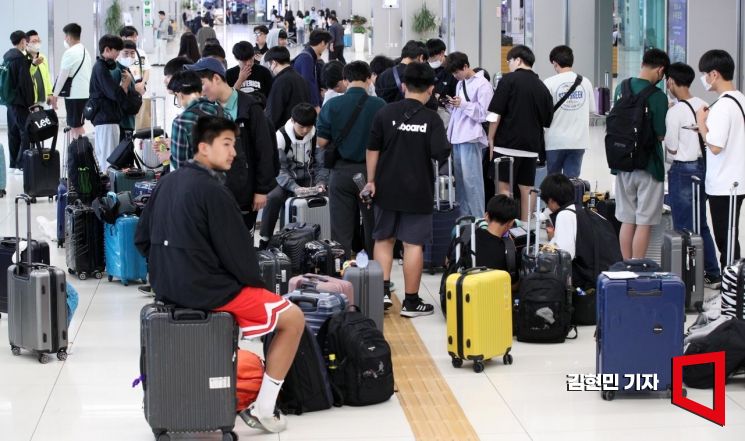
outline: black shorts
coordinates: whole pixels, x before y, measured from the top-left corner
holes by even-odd
[[[533,187],[535,185],[535,181],[537,162],[537,157],[522,157],[514,156],[513,175],[515,183],[518,185]],[[499,178],[500,182],[509,183],[509,162],[505,161],[500,163],[499,168]],[[498,154],[497,156],[502,157],[507,155]]]
[[[375,205],[374,212],[375,224],[372,235],[373,240],[384,240],[395,238],[409,244],[416,245],[429,245],[432,241],[432,214],[409,213],[397,211],[385,210]]]
[[[84,123],[83,112],[86,103],[89,99],[69,99],[64,99],[66,111],[66,120],[67,126],[74,128],[82,127]]]

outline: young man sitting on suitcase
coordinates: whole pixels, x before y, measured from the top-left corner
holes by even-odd
[[[233,195],[223,183],[225,171],[229,170],[235,156],[236,124],[224,118],[200,117],[194,127],[195,159],[185,162],[178,170],[162,177],[140,219],[134,240],[141,253],[149,259],[151,283],[158,300],[188,308],[229,312],[235,317],[244,338],[255,338],[275,331],[275,335],[266,355],[266,371],[257,400],[240,414],[248,426],[274,432],[283,431],[287,422],[275,409],[276,400],[286,374],[293,361],[305,325],[302,311],[284,299],[266,290],[259,272],[257,257],[253,247],[244,245],[251,242],[250,234]]]
[[[321,150],[316,148],[316,131],[315,127],[317,114],[314,108],[308,103],[299,103],[292,109],[291,118],[276,133],[277,144],[280,162],[280,172],[276,179],[278,184],[267,196],[267,202],[262,215],[260,249],[264,249],[273,235],[274,229],[282,207],[287,199],[293,195],[300,195],[307,194],[311,187],[325,189],[328,178],[328,170],[324,168],[323,155]]]

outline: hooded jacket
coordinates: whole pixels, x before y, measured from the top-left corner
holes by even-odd
[[[17,48],[13,47],[4,54],[3,60],[5,64],[9,66],[11,82],[16,92],[15,97],[13,101],[13,105],[22,106],[27,108],[35,103],[34,90],[34,86],[30,72],[31,62],[27,56]]]
[[[120,86],[120,82],[116,80],[112,74],[112,70],[120,70],[119,64],[114,61],[107,61],[99,56],[92,69],[91,80],[89,88],[90,96],[90,100],[93,100],[96,110],[92,122],[94,126],[106,124],[119,124],[122,118],[122,112],[119,102],[124,99],[125,94]]]
[[[295,134],[292,120],[288,120],[282,128],[276,132],[277,143],[280,163],[280,172],[276,179],[279,185],[286,190],[293,192],[300,186],[306,186],[326,184],[328,180],[328,169],[324,168],[323,151],[315,147],[317,142],[315,126],[304,138],[298,139]]]

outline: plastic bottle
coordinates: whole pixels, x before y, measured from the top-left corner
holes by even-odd
[[[369,257],[366,252],[365,250],[361,250],[357,255],[356,257],[356,261],[357,267],[362,268],[366,268],[368,265],[369,261]]]

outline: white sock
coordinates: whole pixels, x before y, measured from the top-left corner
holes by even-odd
[[[278,395],[284,380],[276,380],[270,377],[265,372],[262,382],[260,390],[256,400],[256,404],[255,408],[257,417],[266,418],[273,416]]]

